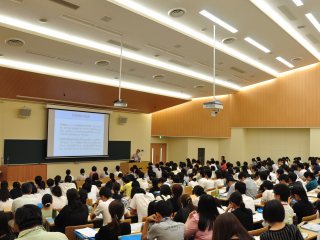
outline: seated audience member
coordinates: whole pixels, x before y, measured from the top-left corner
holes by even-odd
[[[104,167],[103,170],[104,171],[100,174],[100,178],[104,178],[109,177],[108,167]]]
[[[101,214],[102,214],[103,218],[103,227],[112,221],[109,210],[109,206],[112,201],[114,201],[113,197],[112,199],[112,194],[111,189],[110,189],[106,187],[102,187],[100,190],[99,195],[100,195],[100,199],[97,206],[94,207],[93,211],[94,212],[90,214],[90,218],[93,219],[95,219],[95,217]]]
[[[214,223],[214,227],[213,230],[214,234],[213,239],[216,240],[254,240],[254,238],[248,234],[247,230],[243,227],[241,223],[235,215],[231,213],[223,213],[225,214],[220,214],[216,219]]]
[[[60,185],[60,184],[62,181],[61,177],[62,176],[58,175],[56,177],[55,175],[54,181],[56,186]]]
[[[11,228],[8,223],[9,222],[8,215],[5,213],[1,211],[0,212],[0,240],[11,240],[15,239],[15,236],[12,231]]]
[[[171,188],[167,185],[162,185],[160,188],[160,195],[156,197],[156,200],[165,200],[165,201],[171,198],[172,192],[171,193]]]
[[[291,190],[294,186],[300,186],[306,189],[306,188],[302,180],[299,177],[299,181],[298,178],[297,174],[293,173],[294,172],[289,172],[288,175],[289,181],[289,185],[288,185]]]
[[[274,197],[275,199],[280,201],[284,208],[285,212],[285,217],[284,222],[287,224],[293,224],[293,217],[296,215],[293,210],[288,203],[288,202],[290,195],[290,190],[288,186],[284,184],[276,184],[273,189],[274,193]]]
[[[192,191],[193,195],[195,195],[195,198],[193,198],[193,205],[197,207],[198,205],[199,200],[202,195],[205,194],[206,194],[203,188],[199,185],[197,186],[195,186]]]
[[[287,174],[283,174],[278,177],[278,181],[279,183],[289,185],[289,178]]]
[[[318,183],[316,178],[314,174],[314,173],[309,172],[305,172],[304,175],[305,178],[307,182],[306,187],[307,191],[310,191],[317,188],[318,187]]]
[[[121,187],[121,191],[124,195],[125,197],[130,198],[131,194],[132,186],[132,180],[130,176],[125,176],[122,178],[123,182],[123,186]]]
[[[258,189],[256,183],[250,178],[248,173],[244,172],[240,172],[238,176],[240,182],[243,182],[246,186],[246,190],[245,194],[253,199],[255,199],[257,195],[258,191]],[[245,200],[244,201],[245,203]]]
[[[156,202],[155,207],[155,211],[156,213],[148,217],[143,227],[142,234],[142,240],[152,239],[163,240],[173,239],[176,240],[184,240],[184,224],[182,223],[174,222],[171,218],[173,212],[171,204],[166,201],[161,200],[161,201]]]
[[[173,184],[171,189],[172,193],[172,197],[169,199],[168,200],[171,204],[173,208],[173,212],[176,213],[181,207],[180,198],[183,192],[183,187],[179,184]]]
[[[45,194],[51,194],[51,190],[48,188],[46,188],[46,185],[44,181],[40,181],[38,185],[37,193],[41,195],[42,196]]]
[[[154,195],[151,193],[147,193],[142,188],[138,188],[140,189],[137,189],[135,194],[131,200],[130,203],[131,215],[137,214],[138,218],[138,222],[142,222],[142,218],[148,216],[148,207],[150,203],[151,202],[155,200]]]
[[[118,164],[115,168],[115,170],[114,174],[117,178],[119,174],[122,173],[120,169],[120,167]]]
[[[50,179],[47,179],[46,184],[47,182],[47,186],[50,191],[50,192],[47,193],[51,194],[51,191],[55,184],[54,180],[52,178],[48,178]]]
[[[254,214],[255,210],[255,204],[253,199],[245,194],[246,192],[246,184],[245,184],[242,182],[237,182],[235,185],[235,190],[239,192],[242,196],[242,198],[246,208],[251,209],[251,210]]]
[[[185,229],[184,236],[188,239],[192,237],[196,240],[213,240],[213,228],[214,222],[216,218],[219,214],[216,203],[215,199],[210,195],[203,194],[200,198],[197,211],[194,211],[190,213],[188,218],[185,224]]]
[[[149,184],[147,180],[146,178],[145,180],[144,173],[141,171],[139,171],[138,174],[139,178],[137,180],[139,183],[141,188],[145,190],[145,191],[149,188]]]
[[[75,183],[72,182],[72,180],[71,176],[67,175],[65,178],[65,179],[64,183],[60,183],[59,185],[61,188],[63,197],[64,196],[66,196],[67,191],[70,189],[76,189],[76,187]]]
[[[263,186],[264,190],[262,194],[261,202],[264,203],[274,199],[273,184],[271,181],[266,180],[265,182],[264,180]]]
[[[108,208],[111,218],[111,222],[104,226],[100,228],[98,232],[95,236],[95,240],[118,240],[118,237],[122,235],[127,235],[131,234],[131,228],[130,224],[125,222],[121,223],[120,220],[123,217],[124,213],[124,205],[118,200],[116,200],[111,202]]]
[[[84,179],[88,178],[87,174],[86,174],[84,169],[82,167],[80,170],[80,174],[77,178],[77,180],[86,180]]]
[[[204,173],[205,177],[207,181],[205,182],[204,187],[205,191],[211,190],[219,186],[214,185],[216,184],[215,180],[211,179],[212,175],[212,173],[211,169],[206,169]]]
[[[229,198],[231,194],[235,191],[235,187],[236,181],[233,177],[228,177],[226,180],[227,188],[228,186],[227,196],[225,197]]]
[[[72,170],[68,169],[66,171],[66,176],[70,176],[71,177],[71,181],[74,181],[75,180],[73,176],[71,175],[71,171]]]
[[[193,173],[190,173],[189,175],[189,179],[188,186],[191,186],[193,189],[194,187],[199,185],[196,179],[196,178]]]
[[[221,187],[225,186],[224,185],[223,172],[223,171],[218,170],[217,172],[216,170],[216,178],[218,179],[214,180],[215,182],[215,186],[216,188]]]
[[[102,183],[99,179],[99,177],[98,173],[93,173],[92,176],[92,180],[91,184],[96,186],[96,187],[100,188]]]
[[[51,195],[49,194],[44,194],[42,198],[42,207],[41,211],[43,219],[50,217],[52,217],[52,211],[53,211],[52,207],[53,199]]]
[[[17,209],[15,215],[15,223],[17,226],[19,231],[19,235],[17,239],[31,240],[69,240],[63,233],[57,232],[46,232],[42,225],[43,221],[41,211],[38,207],[31,204],[27,204]]]
[[[304,178],[304,174],[307,170],[306,171],[305,167],[303,163],[298,163],[297,165],[297,169],[299,173],[298,172],[298,176],[301,180],[302,179]]]
[[[66,206],[68,202],[67,197],[62,195],[62,191],[60,187],[58,186],[54,186],[51,191],[52,193],[53,202],[52,203],[52,208],[56,210],[60,210],[65,206]]]
[[[99,197],[99,188],[98,190],[97,186],[91,184],[91,179],[89,178],[87,178],[85,183],[83,184],[82,189],[85,189],[87,191],[88,195],[88,199],[91,199],[94,204],[97,200],[98,195]]]
[[[120,200],[124,197],[123,196],[120,192],[120,188],[121,188],[119,183],[115,182],[117,183],[114,183],[112,188],[113,192],[112,198],[116,200]]]
[[[149,191],[151,193],[155,196],[158,196],[160,193],[159,180],[158,178],[154,178],[153,180],[152,178],[152,186]]]
[[[288,225],[284,222],[285,216],[285,212],[283,207],[281,203],[277,200],[272,200],[268,202],[267,202],[263,209],[263,216],[264,220],[268,223],[269,227],[268,231],[261,234],[260,237],[261,240],[282,240],[286,239],[295,240],[303,240],[303,238],[298,228],[294,225]]]
[[[174,217],[173,221],[178,222],[185,223],[190,213],[196,209],[192,202],[191,196],[187,194],[183,194],[180,199],[180,200],[182,206],[182,208],[180,208]]]
[[[119,173],[118,176],[118,180],[116,181],[120,184],[121,188],[124,184],[123,179],[123,173]]]
[[[89,213],[91,213],[93,208],[91,207],[93,206],[87,205],[88,196],[88,192],[86,190],[81,188],[82,189],[78,189],[80,190],[78,191],[81,203],[87,206]]]
[[[12,208],[12,205],[13,201],[10,197],[10,193],[8,189],[8,185],[7,181],[3,181],[1,182],[0,197],[0,211],[9,210],[13,209]]]
[[[91,168],[91,172],[89,174],[89,178],[92,178],[92,175],[95,173],[97,173],[97,168],[98,167],[94,166]]]
[[[105,184],[105,186],[111,189],[112,189],[114,183],[116,183],[115,177],[113,173],[110,173],[109,176],[110,180]],[[101,186],[103,185],[102,183]]]
[[[253,230],[253,213],[251,209],[246,208],[243,202],[242,196],[241,193],[237,192],[233,192],[235,193],[232,193],[229,199],[229,206],[227,207],[226,212],[231,211],[239,220],[243,226],[247,231]]]
[[[39,205],[37,204],[40,203],[40,202],[38,198],[32,194],[31,195],[32,189],[32,185],[29,183],[23,183],[21,188],[22,192],[23,195],[20,197],[13,200],[12,207],[12,211],[14,214],[16,210],[21,207],[27,204]]]
[[[292,207],[298,219],[298,223],[300,223],[301,222],[303,217],[312,215],[316,213],[316,210],[313,205],[308,199],[306,192],[303,187],[297,186],[296,186],[291,189],[291,194],[296,202],[297,203],[294,203]]]
[[[88,210],[87,206],[81,203],[79,194],[78,193],[76,189],[68,189],[67,194],[68,204],[64,207],[63,208],[56,217],[54,221],[56,226],[59,231],[64,232],[65,232],[65,227],[68,226],[74,226],[87,224],[88,218]]]
[[[10,196],[12,200],[13,198],[13,200],[17,198],[22,196],[21,185],[19,182],[14,182],[13,184],[13,188],[14,189],[10,190]]]

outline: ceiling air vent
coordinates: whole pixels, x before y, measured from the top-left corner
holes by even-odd
[[[152,78],[156,80],[160,80],[164,78],[165,76],[161,74],[156,74],[158,75],[153,75]]]
[[[222,43],[227,44],[231,44],[236,41],[236,38],[232,37],[228,38],[224,38],[222,41]]]
[[[63,0],[49,0],[56,3],[64,7],[71,8],[69,9],[77,10],[80,6],[74,4],[70,2]]]
[[[184,14],[185,16],[186,10],[182,8],[174,8],[176,9],[171,9],[168,13],[169,16],[176,18],[182,17]]]
[[[289,59],[292,61],[290,62],[299,62],[303,60],[303,58],[301,57],[297,57]]]
[[[245,72],[245,71],[236,67],[230,67],[230,69],[239,73],[244,74]]]
[[[95,64],[95,65],[100,66],[102,67],[107,66],[110,64],[110,61],[106,60],[98,60],[100,61],[96,61]]]
[[[14,47],[20,47],[25,45],[25,42],[23,40],[16,38],[10,38],[12,39],[8,39],[4,42],[8,45]]]
[[[201,89],[205,88],[205,85],[197,85],[193,86],[195,89]]]
[[[105,22],[109,22],[113,19],[111,17],[105,16],[100,19],[100,20]]]

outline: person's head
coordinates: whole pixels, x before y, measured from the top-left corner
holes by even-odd
[[[239,173],[238,177],[239,181],[243,182],[248,176],[248,173],[244,171],[243,171]]]
[[[36,175],[35,180],[34,182],[38,185],[41,180],[42,182],[42,177],[41,176],[37,176]]]
[[[99,177],[98,172],[97,174],[96,172],[92,174],[92,181],[98,181],[99,179]]]
[[[45,190],[46,186],[45,182],[44,181],[40,181],[38,185],[38,188],[42,190]]]
[[[60,187],[61,186],[54,186],[51,191],[53,195],[57,197],[61,197],[62,195],[62,191]]]
[[[28,183],[23,183],[21,187],[21,190],[23,195],[30,194],[32,193],[32,187],[31,183],[30,183],[26,182]]]
[[[13,185],[13,189],[21,190],[21,186],[20,182],[14,182]]]
[[[310,172],[308,172],[308,171],[304,173],[304,177],[305,177],[307,181],[310,181],[315,179],[315,177],[314,173]]]
[[[297,176],[294,172],[290,172],[288,173],[289,183],[293,183],[296,182],[297,178]]]
[[[211,169],[206,169],[204,172],[204,174],[207,179],[211,179],[212,175],[212,173]]]
[[[161,186],[160,189],[160,195],[166,196],[170,196],[172,195],[171,188],[167,185],[165,184]]]
[[[167,201],[161,200],[157,202],[156,201],[154,208],[156,217],[158,221],[160,221],[164,218],[169,217],[172,215],[173,211],[172,205]]]
[[[9,222],[8,215],[2,211],[0,211],[0,236],[4,235],[9,234],[11,233],[10,228],[8,222]]]
[[[204,194],[205,194],[204,188],[199,185],[198,185],[194,187],[192,191],[192,193],[198,197]]]
[[[262,181],[268,180],[267,179],[269,175],[269,172],[267,171],[263,171],[259,173],[259,176]]]
[[[71,170],[69,169],[66,170],[66,175],[70,175],[71,174]]]
[[[112,189],[114,193],[114,194],[118,194],[120,190],[121,187],[119,183],[117,182],[115,182],[112,187]]]
[[[274,198],[283,202],[288,202],[289,196],[290,198],[290,191],[289,187],[285,184],[276,184],[273,188],[274,194]]]
[[[85,169],[81,168],[80,170],[80,174],[83,175],[85,174]]]
[[[86,190],[89,194],[91,192],[92,184],[88,182],[86,182],[82,185],[82,189]]]
[[[198,227],[200,231],[204,231],[207,229],[212,230],[213,228],[213,223],[218,215],[219,215],[219,213],[217,209],[216,201],[215,200],[211,195],[203,194],[200,198],[198,203],[198,207],[197,211],[199,215],[199,218]]]
[[[0,189],[0,201],[5,202],[10,198],[10,193],[8,189]]]
[[[0,189],[3,190],[8,190],[8,188],[9,186],[7,181],[2,181],[0,185]]]
[[[70,175],[66,175],[65,178],[65,182],[67,183],[71,183],[72,181],[72,177]]]
[[[268,201],[263,208],[263,217],[266,222],[271,226],[276,223],[280,223],[284,221],[285,215],[285,211],[283,206],[280,201],[276,200],[270,200],[272,201]]]
[[[103,170],[107,175],[108,172],[108,167],[104,167]]]
[[[49,208],[51,205],[53,201],[53,199],[51,195],[49,194],[44,194],[42,198],[42,205],[47,208]]]
[[[273,183],[270,181],[266,180],[263,184],[263,188],[266,190],[272,190],[273,188]]]
[[[120,166],[118,164],[115,168],[117,172],[118,171],[119,173],[120,169]]]
[[[239,207],[245,208],[244,205],[242,195],[240,192],[236,191],[231,194],[229,198],[229,202],[233,209],[234,209],[241,208]]]
[[[226,180],[226,182],[229,187],[235,183],[237,181],[232,177],[228,177]]]
[[[136,154],[139,154],[140,152],[140,150],[138,148],[136,151]]]
[[[213,239],[216,240],[230,240],[234,238],[232,237],[238,237],[235,239],[244,240],[254,240],[254,238],[248,234],[248,232],[243,226],[236,216],[232,213],[228,212],[220,215],[217,217],[214,223],[213,233]]]
[[[306,191],[305,190],[302,186],[294,186],[291,190],[291,194],[297,201],[301,201],[302,202],[307,203],[309,202]]]
[[[51,189],[54,185],[54,180],[52,178],[48,178],[50,179],[47,179],[46,184],[47,182],[47,186]]]
[[[141,171],[140,170],[138,174],[139,178],[144,179],[144,173]]]
[[[55,175],[54,182],[55,180],[55,185],[58,185],[61,181],[61,177],[62,176],[58,175],[56,177]]]
[[[97,167],[95,166],[94,166],[91,168],[92,172],[96,172],[97,171]]]
[[[181,185],[179,184],[173,184],[172,187],[172,194],[174,198],[178,198],[182,195],[183,191],[183,189]]]
[[[72,207],[77,207],[82,205],[78,191],[75,189],[68,189],[66,193],[67,198],[68,202],[68,205]]]
[[[278,179],[279,183],[285,184],[289,184],[289,178],[287,174],[283,174],[279,176]]]
[[[120,228],[119,224],[122,217],[123,217],[125,208],[124,207],[123,203],[119,200],[115,200],[110,203],[108,208],[109,210],[110,215],[112,219],[111,226],[113,227],[111,227],[113,231],[116,231],[116,234],[119,235],[120,235]]]
[[[79,191],[80,200],[82,204],[86,204],[88,196],[88,192],[84,189],[82,187]]]
[[[102,200],[107,200],[112,196],[112,192],[110,188],[105,187],[101,187],[100,192],[99,190],[99,194]]]
[[[153,180],[152,178],[152,186],[157,188],[159,183],[159,179],[158,178],[154,178]]]
[[[195,210],[195,206],[193,204],[192,199],[189,194],[183,194],[180,199],[181,205],[183,208],[187,208],[191,211]]]
[[[27,204],[17,209],[15,213],[15,223],[17,226],[20,232],[27,229],[30,229],[37,226],[41,226],[43,222],[42,218],[42,214],[40,208],[32,204]]]
[[[241,194],[245,194],[246,192],[246,184],[242,182],[237,182],[235,185],[235,190],[239,192]]]

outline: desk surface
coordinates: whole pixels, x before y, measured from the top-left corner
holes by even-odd
[[[306,236],[305,240],[312,240],[317,238],[317,232],[315,232],[301,228],[300,226],[299,228],[301,232],[302,233],[307,234],[307,238]],[[316,220],[309,221],[308,223],[314,223],[318,224],[320,223],[320,219],[316,219]]]

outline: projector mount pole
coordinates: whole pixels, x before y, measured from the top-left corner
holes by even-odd
[[[119,78],[119,94],[118,98],[120,102],[121,100],[121,91],[122,75],[122,70],[123,54],[123,42],[121,37],[120,44],[121,47],[120,52],[120,63]]]
[[[216,79],[216,27],[217,26],[213,25],[213,42],[214,40],[213,45],[213,99],[215,102],[216,98],[216,93],[215,89]]]

